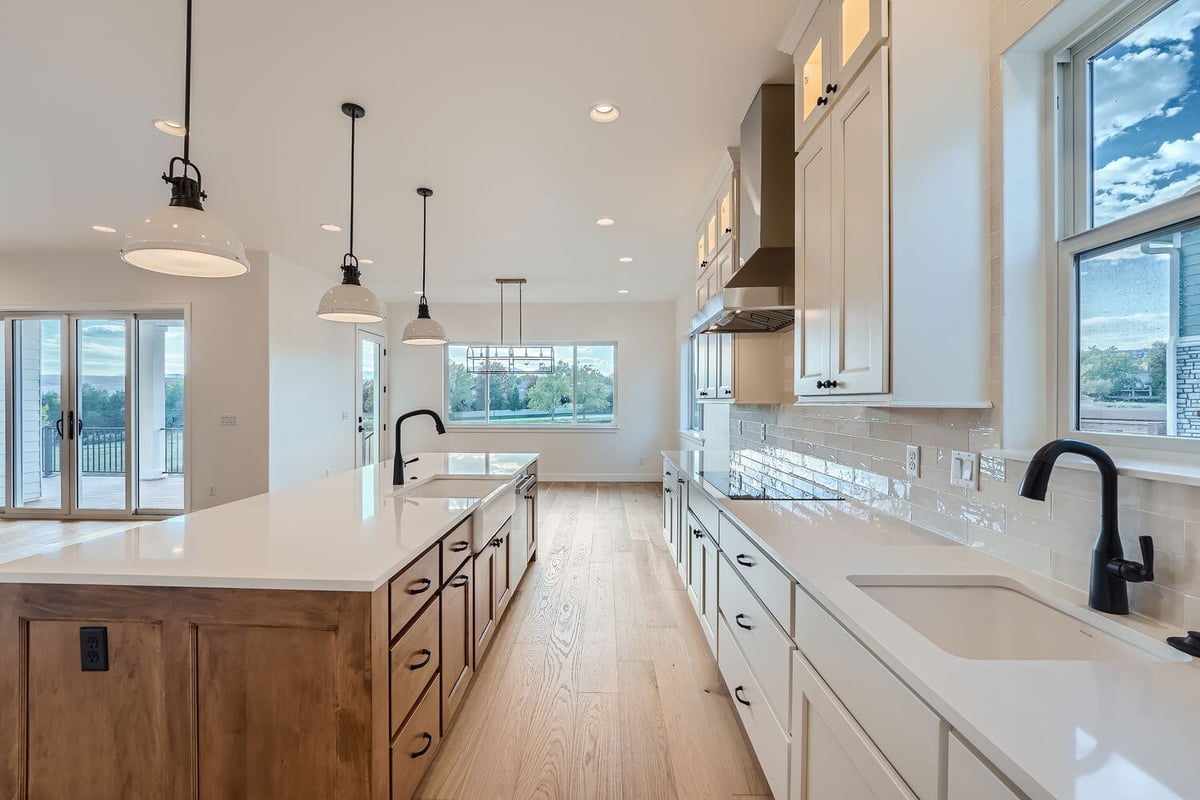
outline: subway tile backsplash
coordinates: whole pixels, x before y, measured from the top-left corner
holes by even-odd
[[[950,450],[980,451],[1001,445],[991,411],[884,409],[830,406],[742,406],[731,408],[728,450],[756,450],[803,476],[886,513],[1087,591],[1091,552],[1099,522],[1099,476],[1093,471],[1068,468],[1055,469],[1046,502],[1028,500],[1016,494],[1025,464],[982,456],[978,492],[949,485]],[[1156,551],[1156,582],[1129,585],[1133,611],[1179,628],[1200,629],[1200,488],[1122,476],[1119,491],[1121,533],[1127,555],[1138,558],[1137,536],[1153,535]],[[908,479],[902,464],[908,443],[921,447],[921,476]],[[708,442],[711,449],[722,449],[722,443]]]

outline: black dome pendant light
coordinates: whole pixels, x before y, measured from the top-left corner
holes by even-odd
[[[365,116],[365,109],[360,105],[346,101],[341,107],[342,112],[351,119],[351,142],[349,251],[344,256],[341,268],[343,276],[341,283],[333,287],[323,295],[318,308],[317,316],[328,321],[351,323],[372,323],[381,321],[386,317],[382,305],[375,294],[361,285],[359,262],[353,251],[354,245],[355,156],[355,122]]]

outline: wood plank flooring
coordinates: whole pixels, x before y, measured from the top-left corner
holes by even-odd
[[[74,544],[141,524],[146,521],[99,521],[77,520],[72,521],[27,519],[0,519],[0,564],[50,550],[56,550],[62,546]]]
[[[740,727],[686,593],[661,534],[661,487],[657,484],[542,483],[539,554],[519,588],[454,725],[416,796],[428,800],[511,800],[540,797],[549,800],[685,800],[769,798],[769,790]]]

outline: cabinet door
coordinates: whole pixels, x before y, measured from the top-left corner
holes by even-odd
[[[716,652],[717,641],[716,636],[718,621],[718,549],[714,540],[706,535],[701,541],[704,554],[703,571],[703,590],[701,596],[701,626],[712,650]]]
[[[703,584],[705,572],[704,563],[705,555],[702,544],[705,535],[704,531],[692,523],[689,527],[687,538],[689,551],[689,566],[686,583],[690,599],[698,615],[702,614],[703,593]]]
[[[833,287],[831,349],[834,393],[861,394],[887,392],[889,380],[890,276],[890,225],[888,47],[881,47],[831,112],[832,198],[832,241]]]
[[[728,246],[722,249],[718,254],[716,258],[716,270],[717,282],[720,288],[725,288],[733,276],[735,270],[732,247]]]
[[[947,796],[948,800],[1020,800],[1019,795],[1014,791],[964,744],[956,732],[949,735]]]
[[[816,387],[830,376],[831,243],[831,213],[830,209],[831,169],[830,125],[826,122],[821,125],[795,158],[796,223],[795,234],[795,264],[796,320],[794,331],[794,391],[797,396],[828,394],[828,390]]]
[[[734,334],[722,334],[718,337],[718,376],[716,384],[716,395],[718,399],[731,399],[735,396],[734,387]]]
[[[885,0],[831,0],[830,16],[831,40],[834,46],[830,83],[833,87],[834,99],[839,85],[847,85],[867,62],[875,50],[888,35],[888,17]]]
[[[717,220],[718,238],[718,251],[727,248],[732,242],[736,228],[736,205],[738,194],[738,174],[736,170],[732,170],[722,183],[722,189],[718,196]],[[732,247],[727,251],[732,265]]]
[[[718,386],[721,377],[720,366],[721,335],[715,334],[707,334],[702,337],[708,339],[707,350],[707,356],[708,362],[706,388],[707,393],[706,397],[710,399],[719,399]]]
[[[718,199],[715,197],[706,214],[705,221],[706,260],[711,264],[713,263],[718,247],[719,238]]]
[[[511,518],[496,535],[493,545],[496,551],[493,568],[495,574],[494,585],[494,596],[495,614],[497,621],[501,618],[511,600],[514,586],[510,552],[512,547],[512,522]]]
[[[672,534],[674,526],[673,518],[674,498],[673,487],[674,479],[669,473],[664,475],[662,489],[663,536],[665,541],[670,544],[672,540]]]
[[[701,400],[709,399],[713,396],[709,392],[710,379],[709,372],[709,344],[711,337],[706,334],[697,334],[694,341],[695,379],[697,398]]]
[[[702,273],[708,265],[707,257],[708,253],[706,238],[705,226],[703,223],[697,233],[696,262],[697,274]]]
[[[478,668],[493,638],[497,621],[495,601],[496,595],[496,581],[495,566],[497,549],[489,544],[474,558],[474,574],[472,599],[473,617],[472,624],[474,641],[473,656],[474,669]]]
[[[877,749],[867,735],[813,670],[806,660],[797,653],[793,656],[791,785],[790,800],[917,800],[915,796]]]
[[[831,73],[831,54],[832,46],[829,40],[829,6],[823,2],[818,5],[817,10],[793,56],[795,95],[794,109],[795,116],[794,133],[796,150],[800,150],[829,110],[830,98],[826,90]]]
[[[442,700],[441,729],[444,736],[462,701],[473,674],[472,637],[472,565],[469,561],[463,565],[442,590],[441,601],[441,644]]]

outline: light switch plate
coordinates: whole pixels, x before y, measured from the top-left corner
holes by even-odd
[[[238,422],[237,416],[234,414],[223,414],[220,419],[220,424],[223,426],[236,426]]]
[[[916,478],[920,476],[920,447],[917,445],[908,445],[906,449],[905,468],[906,476]]]
[[[950,472],[950,481],[951,485],[974,490],[978,489],[978,454],[973,452],[958,451],[954,450],[951,455]]]

